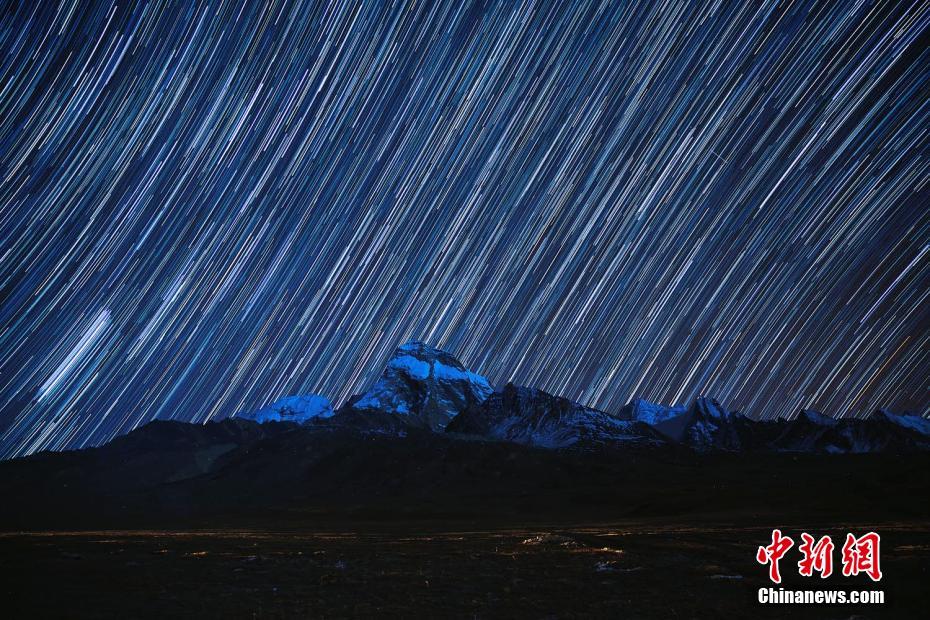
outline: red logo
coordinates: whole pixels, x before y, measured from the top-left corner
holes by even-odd
[[[842,549],[842,575],[848,577],[864,573],[877,583],[882,577],[880,566],[880,535],[874,532],[870,532],[858,538],[853,533],[848,533]],[[797,563],[800,576],[811,577],[815,572],[819,573],[821,578],[828,578],[833,572],[833,553],[835,546],[830,536],[823,536],[817,539],[809,533],[803,532],[798,550],[803,555]],[[766,546],[759,546],[755,559],[762,565],[769,565],[769,579],[776,584],[781,583],[781,576],[779,562],[794,545],[794,540],[788,536],[784,536],[778,528],[772,531],[771,543]]]
[[[854,576],[862,572],[866,574],[874,581],[879,581],[882,577],[879,561],[880,536],[876,533],[870,532],[857,539],[852,533],[848,533],[842,549],[842,559],[843,565],[842,572],[844,576]]]
[[[772,531],[772,541],[770,545],[758,548],[756,558],[759,563],[764,565],[769,563],[769,579],[775,583],[781,583],[781,577],[779,569],[779,561],[793,545],[794,541],[789,537],[783,537],[780,530],[776,529]]]
[[[823,536],[815,544],[813,536],[807,533],[801,533],[802,543],[798,549],[804,556],[798,563],[800,575],[808,577],[816,571],[820,573],[821,578],[828,578],[833,573],[833,561],[832,556],[834,545],[830,536]]]

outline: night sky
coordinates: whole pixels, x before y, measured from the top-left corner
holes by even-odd
[[[339,404],[375,379],[394,347],[412,336],[446,349],[496,385],[513,379],[612,412],[636,395],[671,405],[706,393],[755,416],[774,417],[808,406],[839,416],[883,407],[927,413],[930,408],[930,63],[928,2],[723,3],[713,2],[431,4],[214,2],[204,6],[140,2],[4,3],[0,43],[0,456],[97,444],[155,418],[203,421],[258,407],[285,394],[317,392]]]

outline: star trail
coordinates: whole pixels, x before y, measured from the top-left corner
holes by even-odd
[[[671,405],[707,393],[756,417],[789,416],[803,406],[838,415],[858,415],[879,407],[930,412],[930,49],[930,2],[356,3],[327,3],[26,2],[5,4],[0,32],[0,457],[98,444],[155,418],[204,421],[259,407],[286,394],[321,393],[338,404],[374,381],[394,347],[412,336],[444,348],[497,385],[511,379],[612,412],[636,396]]]

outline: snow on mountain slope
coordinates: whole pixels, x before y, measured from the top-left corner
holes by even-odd
[[[602,444],[624,442],[661,442],[660,436],[647,425],[636,421],[624,420],[601,411],[584,406],[564,398],[551,395],[536,389],[507,384],[502,391],[494,393],[478,406],[467,410],[455,418],[445,430],[449,432],[478,435],[488,438],[547,448],[561,448],[581,443],[590,444]]]
[[[623,408],[618,417],[629,420],[642,422],[653,426],[686,413],[687,409],[687,405],[668,406],[651,402],[643,399],[637,398]]]
[[[918,416],[896,414],[886,410],[879,410],[864,418],[843,418],[837,419],[809,410],[802,410],[798,416],[783,424],[783,432],[771,442],[771,448],[780,451],[839,454],[844,453],[863,453],[893,451],[906,451],[930,448],[930,422]]]
[[[662,415],[654,424],[655,429],[670,440],[684,444],[701,451],[716,450],[725,450],[729,451],[765,449],[782,431],[782,423],[775,421],[756,421],[738,412],[730,412],[718,401],[709,397],[697,397],[689,407],[671,407],[653,406],[664,410]]]
[[[898,414],[886,409],[880,409],[871,415],[870,418],[883,419],[891,423],[910,430],[925,437],[930,438],[930,420],[913,414],[905,413]]]
[[[406,423],[412,426],[422,426],[437,431],[442,430],[454,416],[469,407],[478,405],[494,391],[485,378],[468,370],[452,355],[413,339],[397,348],[379,379],[367,392],[340,409],[337,417],[345,413],[379,412],[404,416]]]
[[[333,408],[327,397],[312,395],[296,395],[284,397],[254,412],[241,413],[236,417],[252,420],[260,423],[285,421],[289,422],[302,423],[319,418],[331,418],[334,414]]]

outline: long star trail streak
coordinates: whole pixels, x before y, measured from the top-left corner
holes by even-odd
[[[0,457],[94,445],[155,418],[204,421],[259,406],[284,394],[317,392],[339,403],[374,379],[393,347],[412,335],[448,349],[496,382],[515,380],[610,411],[636,396],[673,404],[705,392],[761,418],[791,414],[801,406],[854,416],[880,406],[926,413],[930,410],[930,139],[929,3],[582,3],[486,3],[8,3],[0,31]]]

